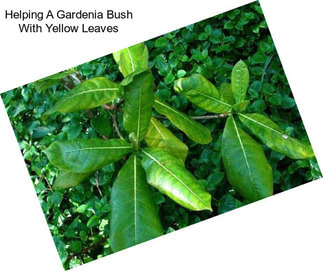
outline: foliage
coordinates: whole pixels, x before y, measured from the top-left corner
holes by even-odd
[[[221,157],[222,132],[225,123],[223,118],[206,118],[207,112],[191,103],[182,94],[177,94],[172,90],[175,80],[195,74],[200,74],[210,81],[216,83],[222,96],[230,105],[234,102],[227,89],[233,67],[240,59],[244,59],[249,71],[249,86],[245,99],[250,101],[246,115],[255,113],[269,116],[288,136],[297,138],[304,142],[308,142],[307,136],[260,7],[257,2],[248,5],[172,32],[146,42],[149,53],[149,67],[155,79],[156,88],[155,93],[165,105],[191,116],[200,116],[204,118],[196,124],[206,127],[210,137],[206,136],[207,145],[198,144],[189,137],[176,129],[173,123],[161,116],[165,114],[154,113],[155,124],[166,128],[172,135],[164,131],[165,139],[149,143],[156,135],[156,129],[150,126],[144,140],[149,144],[179,147],[172,153],[180,159],[185,159],[185,166],[212,197],[213,212],[206,211],[194,212],[180,206],[153,188],[151,195],[153,202],[157,205],[163,231],[167,233],[239,207],[249,203],[228,183]],[[124,78],[111,54],[74,68],[72,74],[64,74],[63,78],[50,83],[48,87],[38,92],[36,82],[2,94],[4,102],[46,218],[62,261],[66,269],[85,263],[112,253],[111,247],[110,228],[111,207],[110,203],[112,184],[116,183],[117,175],[125,161],[112,162],[90,176],[88,181],[66,190],[53,190],[54,181],[59,173],[56,167],[49,163],[44,151],[52,142],[99,137],[103,139],[118,137],[114,119],[119,125],[119,132],[125,136],[126,131],[122,124],[123,116],[115,107],[119,101],[117,96],[107,110],[100,108],[64,114],[56,112],[48,116],[44,123],[42,115],[81,81],[102,77],[114,82],[121,82]],[[315,158],[299,160],[294,160],[263,145],[266,157],[273,171],[274,193],[278,193],[320,177],[321,173]],[[64,171],[62,178],[71,178]],[[178,140],[182,140],[184,145],[177,145]],[[240,111],[246,105],[240,105]]]
[[[222,114],[213,117],[224,117],[228,116],[225,126],[222,138],[221,151],[222,158],[228,180],[233,187],[243,196],[251,201],[259,200],[273,194],[273,176],[272,169],[265,156],[262,147],[236,123],[236,119],[240,119],[243,124],[257,137],[266,145],[272,149],[294,159],[306,159],[313,158],[314,154],[310,145],[289,136],[282,130],[269,118],[261,114],[247,114],[243,113],[248,107],[249,101],[245,99],[249,83],[249,72],[244,62],[240,60],[233,68],[231,76],[231,84],[225,82],[225,87],[220,88],[221,92],[225,89],[226,93],[221,95],[217,88],[200,74],[195,74],[189,77],[177,79],[174,85],[174,89],[183,95],[194,104],[204,110]],[[230,104],[226,96],[233,97]]]

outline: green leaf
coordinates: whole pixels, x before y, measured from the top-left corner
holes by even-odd
[[[212,211],[211,204],[211,195],[203,189],[193,175],[185,169],[183,161],[180,159],[175,157],[163,150],[154,148],[147,148],[142,150],[143,156],[143,166],[146,172],[147,180],[149,184],[156,188],[162,193],[166,195],[179,204],[188,209],[197,211],[204,210],[208,210]]]
[[[71,69],[72,70],[68,70],[49,76],[34,82],[33,84],[37,92],[38,91],[42,91],[47,89],[53,85],[60,82],[62,79],[71,74],[75,73],[75,70]]]
[[[96,132],[101,135],[107,138],[109,137],[112,131],[112,127],[111,123],[109,119],[105,114],[101,112],[100,114],[91,119],[91,123]]]
[[[212,140],[211,134],[208,129],[185,114],[173,108],[164,102],[155,97],[154,109],[155,108],[157,112],[161,114],[166,116],[175,126],[186,134],[189,138],[198,143],[203,144],[209,144]]]
[[[174,85],[174,90],[184,95],[186,98],[199,107],[207,111],[215,113],[227,113],[231,111],[231,105],[221,100],[219,92],[214,85],[201,75],[199,74],[194,74],[193,76],[181,78],[176,81]]]
[[[54,183],[53,188],[54,189],[56,190],[69,188],[77,185],[81,183],[89,177],[93,172],[81,173],[76,173],[74,172],[61,170],[56,178]]]
[[[163,234],[163,231],[156,207],[153,201],[152,192],[146,181],[145,173],[142,167],[140,159],[136,155],[132,155],[121,169],[115,182],[112,188],[111,197],[111,202],[110,241],[112,249],[115,252],[149,240],[159,236]]]
[[[123,75],[125,77],[135,71],[139,69],[148,69],[148,52],[147,48],[144,43],[140,43],[113,53],[113,55],[114,59],[119,66],[119,70]]]
[[[245,98],[249,83],[249,74],[248,69],[246,65],[243,61],[240,60],[234,67],[232,71],[231,79],[233,96],[234,96],[236,104],[237,103],[243,101]]]
[[[315,156],[314,155],[313,150],[309,144],[305,144],[296,139],[289,136],[275,123],[267,117],[260,114],[255,113],[251,114],[239,114],[239,118],[244,125],[257,137],[266,145],[270,148],[278,152],[286,155],[291,158],[296,159],[307,159]]]
[[[220,99],[228,104],[233,105],[234,103],[234,99],[232,91],[232,87],[231,84],[227,83],[222,83],[219,89],[220,97]]]
[[[87,227],[94,227],[98,225],[99,225],[100,221],[100,217],[99,217],[96,215],[93,216],[89,219],[87,223]]]
[[[185,161],[188,151],[188,147],[180,140],[173,134],[162,124],[154,118],[152,118],[150,124],[148,131],[145,137],[145,140],[148,146],[162,149],[181,159]]]
[[[239,102],[233,105],[233,107],[234,111],[239,112],[244,112],[248,106],[249,106],[250,102],[249,100],[245,100],[240,102]]]
[[[229,116],[226,122],[222,140],[221,152],[228,180],[233,187],[244,197],[252,201],[255,201],[266,197],[272,195],[273,191],[273,176],[272,169],[266,158],[263,150],[260,144],[253,140],[248,134],[238,127],[233,117]]]
[[[80,253],[82,249],[82,242],[80,241],[73,241],[70,246],[69,249],[74,253]]]
[[[51,163],[57,167],[67,171],[71,171],[79,173],[83,173],[92,172],[101,168],[111,162],[118,161],[125,155],[132,151],[132,146],[124,140],[117,139],[103,140],[95,138],[91,139],[79,139],[64,141],[58,141],[54,142],[44,151]]]
[[[134,133],[138,141],[140,141],[144,138],[149,126],[152,112],[152,106],[154,102],[154,97],[153,92],[154,86],[153,82],[154,78],[148,70],[139,74],[134,77],[131,83],[124,87],[124,97],[125,101],[123,119],[123,124],[126,131],[130,133]]]
[[[112,101],[117,98],[121,96],[121,92],[118,84],[113,82],[108,79],[104,77],[98,77],[83,82],[78,85],[70,91],[63,97],[51,108],[46,112],[45,111],[45,116],[56,112],[66,113],[73,112],[81,110],[85,110],[97,107]]]

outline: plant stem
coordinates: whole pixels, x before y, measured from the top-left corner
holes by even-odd
[[[232,113],[224,113],[216,115],[212,115],[196,116],[191,116],[191,118],[196,120],[203,119],[210,119],[223,118],[228,116]]]
[[[190,116],[191,119],[199,120],[208,119],[212,119],[223,118],[228,116],[232,113],[221,113],[223,114],[212,115],[196,116]],[[167,119],[167,117],[161,116],[154,116],[155,118],[160,119]]]
[[[70,74],[71,77],[79,84],[81,81],[77,76],[76,74]]]
[[[113,115],[110,111],[112,108],[111,107],[107,105],[103,105],[103,108],[109,113],[113,120],[113,124],[114,128],[120,139],[125,140],[120,131],[118,125],[116,115],[116,108],[114,108],[114,110]]]

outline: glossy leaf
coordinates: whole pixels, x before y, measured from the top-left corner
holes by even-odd
[[[123,119],[123,124],[126,131],[130,133],[134,133],[138,141],[141,141],[144,137],[148,129],[150,122],[152,111],[152,106],[154,102],[154,98],[153,91],[154,86],[153,82],[154,78],[148,70],[144,72],[139,74],[134,77],[131,83],[124,87],[124,99],[125,101]]]
[[[237,112],[244,112],[248,106],[249,106],[250,102],[249,100],[246,100],[242,101],[233,105],[233,110]]]
[[[150,124],[148,131],[145,137],[145,140],[148,146],[162,149],[181,159],[185,161],[188,151],[188,147],[161,123],[154,118],[152,118]]]
[[[163,234],[163,231],[156,207],[153,201],[151,188],[147,185],[144,169],[142,168],[141,161],[136,155],[132,155],[121,169],[116,180],[113,185],[111,193],[111,210],[110,233],[110,241],[112,249],[115,252],[132,246],[159,236]]]
[[[155,97],[154,109],[155,108],[157,112],[161,114],[166,116],[175,126],[186,134],[189,138],[198,143],[202,144],[206,144],[211,143],[212,139],[210,131],[205,127],[185,114],[177,110],[170,106],[166,103]]]
[[[54,190],[64,189],[72,187],[77,185],[81,183],[89,177],[94,172],[83,173],[79,173],[68,171],[61,170],[55,180],[53,187]]]
[[[143,166],[146,172],[147,180],[149,184],[156,188],[162,193],[166,195],[179,204],[188,209],[197,211],[202,210],[212,210],[211,205],[211,195],[203,189],[193,175],[189,171],[185,169],[183,161],[181,159],[177,158],[163,150],[155,148],[147,148],[142,150],[143,156]]]
[[[260,114],[255,113],[251,114],[239,114],[239,118],[244,125],[257,137],[266,145],[270,148],[276,151],[286,155],[291,158],[296,159],[306,159],[310,158],[314,156],[313,150],[309,144],[305,144],[296,139],[289,136],[275,123],[267,117]]]
[[[220,95],[219,92],[215,86],[200,74],[191,75],[193,76],[178,79],[174,85],[174,89],[178,92],[182,94],[189,100],[197,106],[207,111],[215,113],[227,113],[231,111],[231,105],[220,99]]]
[[[104,77],[98,77],[83,82],[78,85],[70,91],[63,97],[51,108],[44,115],[48,115],[58,111],[62,113],[66,113],[73,112],[81,110],[85,110],[97,107],[110,102],[117,98],[121,96],[121,92],[118,84],[113,82],[108,79]]]
[[[235,102],[238,103],[244,100],[248,88],[249,82],[249,74],[248,69],[246,65],[243,61],[240,60],[234,67],[232,71],[231,79],[232,89],[233,95],[235,99]]]
[[[79,173],[83,173],[92,172],[101,168],[111,162],[118,161],[125,155],[132,151],[132,146],[124,140],[117,139],[103,140],[95,138],[91,139],[79,139],[64,141],[58,141],[54,142],[44,151],[52,164],[59,168],[67,171],[71,171]]]
[[[113,53],[113,56],[116,62],[119,66],[119,70],[123,74],[124,78],[133,72],[139,69],[144,69],[142,70],[148,69],[148,52],[147,48],[144,43],[140,43]]]
[[[272,195],[273,191],[273,176],[272,169],[266,158],[261,145],[251,138],[248,134],[238,127],[236,122],[232,116],[229,116],[226,122],[222,140],[222,145],[221,150],[223,161],[229,182],[242,196],[252,201],[255,201],[266,197]]]
[[[71,74],[75,73],[75,70],[71,69],[72,70],[68,70],[49,76],[34,82],[33,84],[37,92],[38,91],[42,91],[47,89],[53,85],[60,82],[62,79]]]
[[[227,103],[231,105],[235,104],[234,103],[234,98],[232,92],[232,88],[231,84],[227,83],[222,83],[219,89],[220,96],[221,100],[222,100]]]

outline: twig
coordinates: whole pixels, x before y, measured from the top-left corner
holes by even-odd
[[[228,116],[232,113],[224,113],[216,115],[212,115],[196,116],[190,116],[191,119],[199,120],[208,119],[212,119],[223,118]],[[154,116],[155,118],[162,119],[167,119],[167,117],[161,116]]]
[[[75,75],[77,74],[70,74],[70,75],[78,84],[82,81]]]
[[[114,110],[113,114],[109,111],[111,110],[109,106],[108,105],[104,105],[103,108],[106,109],[108,113],[109,113],[113,120],[113,124],[114,128],[120,139],[125,140],[120,131],[118,125],[116,115],[116,109],[114,106]]]
[[[196,116],[191,116],[191,118],[196,120],[203,119],[211,119],[222,118],[226,117],[230,115],[230,113],[223,113],[221,114],[216,115],[212,115]]]
[[[53,191],[52,187],[47,179],[47,177],[46,179],[43,175],[43,178],[46,182],[49,190],[52,192],[53,192]]]
[[[102,193],[99,186],[99,175],[97,172],[96,177],[96,186],[98,190],[101,197],[103,197]]]

